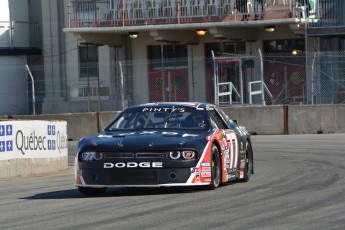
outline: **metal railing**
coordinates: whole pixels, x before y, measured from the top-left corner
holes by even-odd
[[[343,27],[345,26],[344,5],[344,1],[342,0],[319,0],[314,3],[313,8],[309,11],[307,16],[310,17],[310,22],[312,22],[309,27],[312,28],[320,28],[339,27]],[[314,20],[315,17],[318,20]]]
[[[240,94],[232,82],[221,82],[223,83],[218,83],[218,88],[215,90],[218,90],[217,95],[218,95],[218,99],[215,100],[215,103],[218,104],[233,104],[233,97],[235,94],[238,98],[242,98]],[[222,97],[223,99],[223,100],[221,99]],[[239,101],[238,99],[237,101]]]
[[[88,27],[111,26],[126,26],[156,24],[174,24],[204,22],[239,21],[246,19],[254,19],[256,14],[259,14],[261,19],[273,19],[292,18],[296,16],[296,4],[295,0],[289,1],[278,0],[274,1],[266,1],[263,12],[258,7],[258,12],[255,12],[255,0],[250,0],[245,4],[232,0],[140,0],[100,0],[96,1],[74,0],[69,0],[68,5],[68,13],[69,27]]]
[[[29,76],[30,76],[31,84],[32,101],[32,111],[33,115],[36,115],[35,106],[36,101],[35,96],[35,83],[34,78],[28,65],[25,65],[26,70]]]
[[[274,104],[273,97],[272,93],[269,90],[267,86],[264,82],[260,81],[251,81],[253,82],[249,82],[248,92],[249,96],[249,104],[253,104],[253,96],[259,95],[261,98],[265,98],[264,94],[267,93],[270,100],[272,104]],[[261,89],[261,87],[257,90],[253,90],[255,84],[256,85],[260,85],[260,87],[262,83],[264,87],[264,90]],[[264,100],[263,102],[265,102]]]
[[[260,12],[260,4],[256,13],[255,0],[248,0],[246,5],[241,5],[235,0],[134,0],[99,0],[95,1],[89,0],[68,0],[68,27],[118,27],[148,25],[171,24],[196,23],[205,22],[239,21],[245,18],[251,20],[256,18],[256,14],[263,16],[259,19],[273,19],[296,18],[308,19],[307,22],[311,25],[307,28],[320,28],[345,27],[345,22],[344,9],[342,0],[293,0],[287,1],[283,0],[267,1],[264,7],[265,12]]]

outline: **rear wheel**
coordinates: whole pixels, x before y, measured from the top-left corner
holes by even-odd
[[[253,173],[253,154],[251,146],[249,142],[247,142],[246,147],[245,168],[244,166],[244,178],[240,180],[242,181],[245,182],[248,182],[252,173]]]
[[[220,184],[221,180],[221,165],[220,156],[218,148],[214,145],[212,146],[211,163],[211,183],[209,187],[213,190],[217,188]]]
[[[99,196],[105,193],[107,189],[107,188],[103,187],[105,188],[100,188],[84,187],[78,187],[78,188],[80,192],[81,193],[87,196]]]

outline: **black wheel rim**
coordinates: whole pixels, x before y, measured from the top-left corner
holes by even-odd
[[[217,153],[213,153],[212,157],[212,161],[211,164],[212,168],[213,184],[217,187],[219,185],[220,181],[220,169],[219,171],[220,163],[219,156],[217,156]]]

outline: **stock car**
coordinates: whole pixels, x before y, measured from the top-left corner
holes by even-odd
[[[247,182],[254,172],[253,153],[250,135],[246,128],[238,124],[236,120],[231,120],[219,106],[207,103],[177,102],[171,103],[148,103],[129,107],[118,114],[112,122],[100,133],[79,140],[75,162],[75,185],[82,194],[91,196],[104,194],[109,187],[159,187],[182,186],[203,186],[214,190],[222,183],[235,180]]]

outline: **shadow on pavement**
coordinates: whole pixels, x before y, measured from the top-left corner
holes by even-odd
[[[109,188],[106,193],[100,196],[86,196],[80,193],[77,188],[73,189],[58,191],[43,193],[36,194],[32,196],[21,198],[22,199],[32,200],[67,199],[84,198],[107,197],[135,196],[142,196],[159,195],[170,194],[187,193],[191,193],[204,191],[207,192],[207,189],[204,190],[198,187],[196,188],[190,187],[192,188]]]

